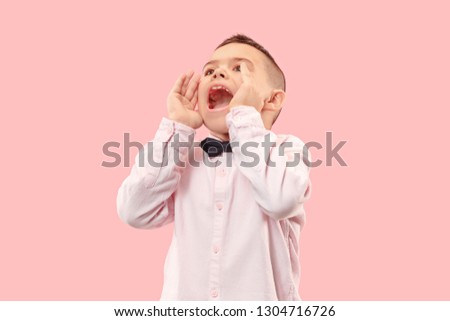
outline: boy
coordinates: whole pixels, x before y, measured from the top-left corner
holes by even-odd
[[[152,142],[138,156],[130,174],[119,189],[117,201],[119,215],[123,221],[136,228],[155,228],[174,221],[173,237],[166,260],[162,300],[299,300],[298,287],[300,273],[298,243],[305,216],[303,204],[310,196],[309,168],[299,159],[305,145],[295,136],[275,134],[269,130],[280,112],[285,95],[284,75],[271,56],[261,45],[244,35],[236,35],[226,40],[216,48],[210,60],[204,67],[202,76],[191,73],[180,76],[167,98],[168,118],[163,118]],[[210,136],[201,142],[201,149],[193,144],[194,131],[203,124],[209,129]],[[139,157],[151,152],[153,161],[160,165],[139,164]],[[200,162],[185,162],[189,155],[204,159]]]

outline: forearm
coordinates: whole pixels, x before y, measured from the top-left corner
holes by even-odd
[[[309,169],[303,161],[304,144],[298,138],[291,136],[279,136],[264,127],[260,114],[252,107],[239,106],[233,109],[227,116],[227,123],[233,148],[233,157],[239,166],[240,171],[248,178],[252,185],[257,203],[270,216],[275,219],[283,219],[295,214],[295,209],[309,197]]]
[[[193,145],[195,131],[191,128],[180,123],[163,118],[154,139],[145,146],[138,154],[130,174],[123,182],[118,192],[117,201],[117,207],[120,218],[129,225],[139,228],[155,228],[173,221],[173,196],[184,168],[182,161],[188,157],[189,150]]]

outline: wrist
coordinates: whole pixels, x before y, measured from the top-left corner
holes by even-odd
[[[181,117],[177,115],[169,114],[167,118],[172,121],[179,124],[183,125],[195,130],[196,128],[189,119],[184,118],[186,117]]]

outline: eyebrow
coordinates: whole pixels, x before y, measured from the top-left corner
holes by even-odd
[[[252,66],[253,66],[253,63],[249,59],[240,57],[236,57],[231,59],[232,62],[240,61],[244,61]],[[216,64],[221,61],[219,60],[210,60],[212,61],[208,61],[203,67],[202,70],[205,69],[206,66],[212,64]]]

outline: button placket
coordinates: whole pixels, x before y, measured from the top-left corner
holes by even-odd
[[[221,249],[220,245],[222,244],[224,220],[227,218],[223,215],[225,208],[225,198],[226,184],[228,176],[228,172],[226,168],[224,168],[224,162],[213,170],[215,170],[214,199],[213,208],[213,233],[211,243],[210,277],[209,279],[210,289],[210,299],[216,299],[219,297],[220,281],[220,269]]]
[[[216,203],[216,209],[220,212],[222,212],[223,208],[224,207],[223,202],[219,201],[217,202]]]
[[[227,170],[224,168],[220,168],[218,171],[217,175],[222,178],[224,178],[227,174]]]
[[[217,298],[219,294],[217,288],[212,288],[211,290],[211,294],[210,292],[212,298]]]

